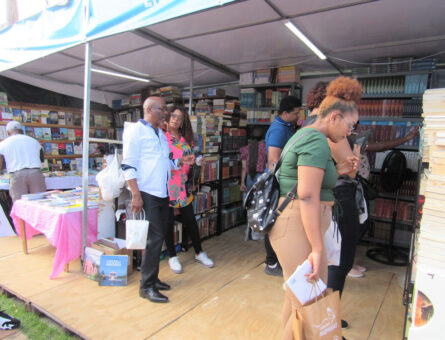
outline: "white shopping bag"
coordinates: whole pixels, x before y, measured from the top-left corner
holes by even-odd
[[[324,243],[327,253],[328,265],[332,265],[339,266],[340,262],[341,248],[341,240],[342,240],[340,232],[339,232],[337,223],[333,219],[330,225],[324,235]]]
[[[143,208],[141,214],[142,219],[139,220],[135,218],[135,214],[132,215],[133,219],[127,219],[126,224],[126,249],[145,249],[146,245],[149,225],[149,221],[145,220],[145,212]]]

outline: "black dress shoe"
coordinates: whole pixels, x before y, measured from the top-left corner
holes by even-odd
[[[140,297],[145,298],[155,303],[166,303],[169,301],[168,297],[160,293],[156,287],[151,287],[144,289],[140,288],[139,293]]]
[[[162,282],[159,279],[155,284],[154,286],[159,290],[170,290],[171,288],[171,286],[166,283]]]

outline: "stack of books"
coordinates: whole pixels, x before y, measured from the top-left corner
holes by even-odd
[[[435,338],[444,331],[441,317],[431,317],[445,308],[445,301],[443,297],[443,287],[445,283],[445,230],[444,226],[445,216],[444,208],[445,194],[445,89],[434,89],[426,91],[423,97],[424,137],[424,145],[428,147],[424,152],[424,160],[429,163],[429,168],[425,173],[421,186],[424,191],[425,201],[420,225],[419,248],[417,254],[415,289],[415,295],[412,314],[415,315],[414,322],[410,329],[409,339],[430,339]]]
[[[300,80],[300,72],[296,66],[292,65],[291,66],[287,66],[279,67],[277,73],[276,83],[282,83],[299,82]]]

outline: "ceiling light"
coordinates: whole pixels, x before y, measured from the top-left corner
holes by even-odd
[[[128,75],[124,74],[107,71],[98,69],[91,68],[91,71],[94,72],[107,75],[123,78],[128,79],[144,82],[150,82],[150,80],[133,76]]]
[[[322,60],[326,60],[327,58],[307,37],[290,21],[288,21],[283,24],[295,35],[308,47]]]

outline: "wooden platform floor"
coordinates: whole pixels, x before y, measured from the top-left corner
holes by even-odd
[[[14,294],[79,336],[92,339],[281,339],[281,310],[283,297],[282,278],[264,275],[264,246],[262,242],[243,241],[244,227],[239,227],[204,242],[203,247],[216,264],[216,268],[208,269],[194,262],[192,249],[179,255],[185,272],[179,275],[171,273],[167,261],[161,261],[160,278],[173,286],[167,294],[171,301],[167,304],[154,304],[138,297],[139,272],[134,272],[130,277],[127,287],[99,287],[97,283],[82,277],[79,260],[70,263],[70,273],[64,273],[54,280],[49,279],[54,250],[43,236],[34,237],[29,243],[29,256],[21,253],[21,241],[16,237],[0,238],[0,287]],[[404,269],[385,266],[370,261],[363,255],[366,249],[362,246],[358,253],[361,263],[370,268],[364,279],[348,279],[342,301],[342,314],[351,327],[343,333],[348,340],[372,339],[386,340],[401,339],[404,314],[401,283]]]

